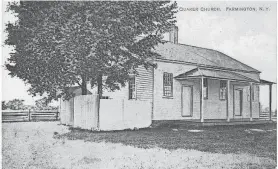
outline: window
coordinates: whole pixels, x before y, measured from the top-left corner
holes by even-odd
[[[208,99],[208,80],[206,77],[203,82],[203,96],[204,94],[203,98],[205,99]]]
[[[129,83],[129,99],[135,99],[136,98],[135,91],[135,77],[131,77],[133,78],[130,78]]]
[[[168,73],[164,72],[163,77],[163,96],[170,97],[174,96],[173,95],[173,75],[172,73]]]
[[[220,80],[220,100],[226,100],[226,85],[227,87],[226,81],[222,80]]]

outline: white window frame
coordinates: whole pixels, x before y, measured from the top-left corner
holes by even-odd
[[[163,74],[163,97],[173,97],[173,73],[169,73],[165,72]]]
[[[219,99],[222,100],[226,100],[227,88],[227,81],[223,80],[220,80],[220,84],[219,95]]]

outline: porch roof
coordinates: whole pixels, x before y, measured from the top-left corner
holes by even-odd
[[[270,85],[275,84],[277,83],[269,81],[261,79],[260,80],[260,84],[263,85]]]
[[[250,82],[254,82],[258,83],[259,81],[250,78],[239,74],[234,72],[225,71],[219,70],[214,70],[208,69],[196,68],[194,69],[193,69],[184,73],[180,74],[176,76],[175,75],[175,79],[180,80],[194,78],[206,77],[211,78],[220,79],[224,79],[238,81]]]

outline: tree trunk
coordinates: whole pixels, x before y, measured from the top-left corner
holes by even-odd
[[[82,91],[82,95],[87,95],[87,86],[86,83],[87,85],[86,80],[85,76],[82,76],[82,82],[81,87]]]
[[[99,97],[101,100],[102,94],[102,74],[99,74],[97,78],[98,92]]]

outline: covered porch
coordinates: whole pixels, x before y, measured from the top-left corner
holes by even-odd
[[[264,86],[268,86],[269,88],[269,110],[268,114],[269,112],[268,116],[270,121],[274,119],[271,118],[273,117],[272,110],[272,87],[275,83],[276,85],[276,83],[269,81],[261,79],[260,80],[260,85]]]
[[[228,125],[239,124],[249,124],[266,123],[271,122],[271,108],[272,86],[273,82],[271,82],[259,79],[259,77],[255,77],[245,76],[237,72],[231,71],[208,69],[201,68],[197,67],[184,73],[178,74],[174,77],[177,81],[179,81],[183,84],[184,82],[193,80],[199,82],[198,86],[199,96],[199,118],[184,119],[180,121],[190,121],[196,123],[202,123],[202,125],[218,125],[224,124]],[[260,85],[269,85],[269,95],[270,99],[269,106],[270,108],[269,119],[260,119],[260,104],[259,97]],[[186,105],[190,105],[187,109],[182,106],[182,111],[188,111],[191,113],[197,113],[192,110],[195,106],[191,105],[192,100],[188,102],[191,104],[184,104]],[[182,91],[182,97],[186,96],[183,89]],[[184,101],[187,101],[189,99],[182,99],[182,105]]]

